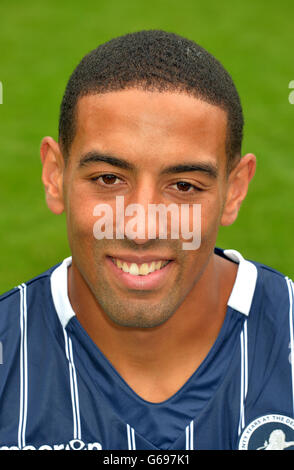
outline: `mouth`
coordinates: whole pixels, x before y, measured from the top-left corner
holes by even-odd
[[[155,260],[148,263],[146,262],[139,264],[133,262],[129,262],[116,258],[111,258],[112,262],[120,269],[124,272],[134,276],[146,276],[153,272],[164,268],[168,264],[173,260]]]
[[[159,259],[146,261],[142,263],[135,262],[131,260],[128,260],[107,256],[106,259],[110,268],[116,279],[120,283],[131,289],[148,290],[161,287],[167,280],[174,261],[175,260]]]

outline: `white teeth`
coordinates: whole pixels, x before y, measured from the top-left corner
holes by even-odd
[[[155,263],[155,270],[157,270],[161,268],[162,262],[160,261],[156,262]]]
[[[129,272],[129,268],[126,262],[123,262],[121,268],[124,272]]]
[[[141,275],[141,276],[148,275],[148,274],[160,269],[165,266],[169,262],[165,260],[156,261],[152,261],[151,263],[144,263],[140,266],[135,263],[131,263],[130,267],[126,262],[122,262],[124,261],[118,259],[112,258],[113,261],[116,265],[119,268],[123,271],[132,275],[136,276]]]
[[[149,273],[149,268],[147,263],[143,263],[140,267],[139,272],[140,275],[145,275]]]
[[[157,264],[153,261],[150,266],[149,271],[150,272],[154,272],[156,268],[155,269],[155,264]],[[160,262],[159,262],[160,264],[162,263]]]
[[[132,263],[129,269],[129,273],[132,275],[138,275],[139,273],[139,268],[137,264],[133,263]]]
[[[117,266],[120,268],[122,268],[122,263],[118,258],[116,261]]]

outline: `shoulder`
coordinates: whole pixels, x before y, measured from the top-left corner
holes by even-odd
[[[256,270],[256,284],[250,312],[248,319],[248,328],[251,324],[251,332],[258,335],[261,346],[264,338],[271,349],[276,340],[280,343],[286,342],[288,345],[290,331],[293,327],[293,297],[294,293],[292,280],[284,274],[273,268],[262,263],[251,260],[247,260]]]
[[[239,311],[242,311],[242,303],[247,307],[242,312],[252,318],[256,316],[265,318],[275,323],[279,322],[288,315],[293,303],[293,283],[291,279],[284,274],[273,268],[265,264],[243,257],[237,250],[225,250],[217,249],[215,253],[239,264],[237,276],[230,300],[236,305],[240,307]]]
[[[289,292],[293,283],[291,279],[288,276],[269,266],[260,262],[244,257],[237,250],[224,250],[216,248],[215,252],[221,256],[236,262],[240,265],[246,265],[246,273],[249,273],[249,276],[243,276],[244,282],[250,278],[255,277],[256,288],[263,289],[265,294],[266,293],[272,296],[278,294],[284,295],[284,294]]]
[[[50,290],[50,282],[48,282],[52,273],[60,264],[60,262],[39,275],[27,281],[22,283],[8,291],[0,295],[0,330],[7,327],[7,324],[13,323],[16,317],[18,317],[23,304],[27,299],[28,296],[31,303],[38,298],[42,299],[46,293]]]
[[[283,307],[290,307],[290,303],[292,306],[293,296],[293,281],[286,275],[271,267],[259,262],[248,260],[256,267],[257,271],[257,290],[262,297],[264,305],[274,305],[278,311]]]

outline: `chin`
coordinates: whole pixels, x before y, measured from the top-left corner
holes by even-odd
[[[171,316],[171,314],[165,315],[163,314],[154,316],[154,311],[148,315],[144,314],[144,315],[140,314],[128,316],[127,313],[125,316],[119,315],[115,315],[107,313],[108,318],[114,323],[119,326],[129,328],[144,329],[157,327],[167,322]]]

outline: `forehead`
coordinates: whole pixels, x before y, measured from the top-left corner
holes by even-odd
[[[192,158],[210,160],[217,162],[219,166],[226,166],[226,141],[227,115],[225,111],[218,107],[184,93],[148,91],[136,89],[125,90],[85,96],[79,99],[76,112],[76,131],[71,150],[71,158],[77,159],[86,152],[98,150],[119,155],[139,165],[147,163],[154,168],[165,163],[179,163],[181,159]]]

